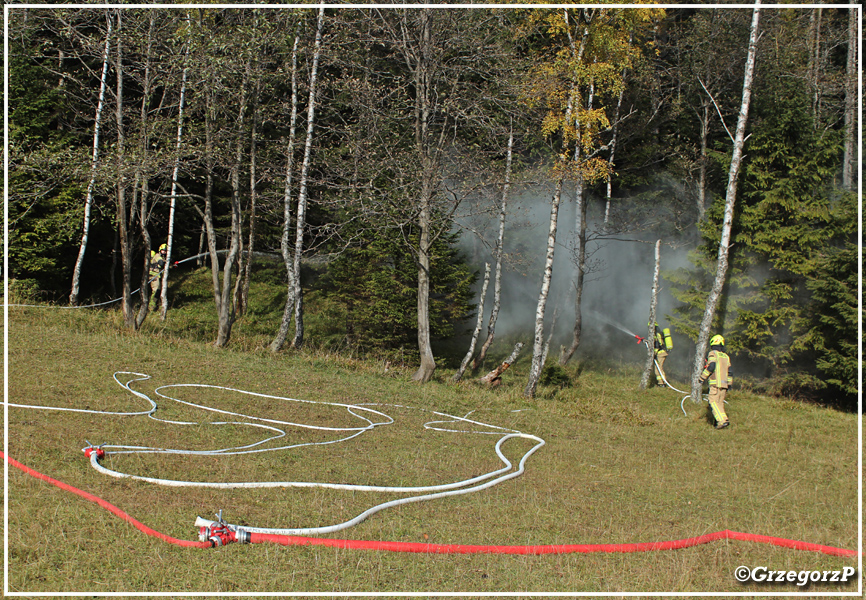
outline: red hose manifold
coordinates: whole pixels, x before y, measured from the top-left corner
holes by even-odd
[[[212,547],[223,546],[233,542],[238,541],[234,531],[231,530],[226,526],[217,525],[212,527],[200,527],[199,540],[205,542],[210,542]]]
[[[203,542],[209,542],[212,547],[223,546],[233,542],[247,543],[251,543],[251,537],[250,533],[244,530],[239,530],[226,523],[222,518],[221,512],[217,515],[218,521],[208,523],[204,520],[199,518],[196,523],[200,525],[199,534],[199,540]]]
[[[91,447],[84,448],[83,451],[88,459],[95,452],[98,460],[102,460],[105,456],[105,452],[102,448],[89,446]]]

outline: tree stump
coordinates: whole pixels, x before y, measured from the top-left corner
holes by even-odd
[[[495,369],[479,379],[483,383],[487,384],[489,387],[494,388],[498,387],[501,383],[501,376],[516,360],[524,344],[522,342],[518,342],[515,346],[510,356],[500,365]]]

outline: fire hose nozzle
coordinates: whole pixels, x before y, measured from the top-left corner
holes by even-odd
[[[637,344],[639,344],[643,343],[644,340],[645,339],[637,335],[633,336],[636,338],[637,342]]]

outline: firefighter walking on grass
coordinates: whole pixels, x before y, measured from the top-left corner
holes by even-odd
[[[725,411],[725,394],[732,384],[731,365],[729,356],[725,352],[725,341],[722,335],[715,335],[710,341],[710,349],[705,366],[700,377],[700,382],[709,381],[709,406],[715,421],[715,429],[722,429],[729,426],[729,421]]]
[[[162,277],[163,271],[166,266],[167,248],[166,243],[159,246],[158,252],[151,250],[151,257],[149,271],[151,293],[149,307],[149,311],[154,311],[158,300],[158,294],[162,281]]]

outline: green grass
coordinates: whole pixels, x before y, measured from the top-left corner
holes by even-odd
[[[537,435],[547,442],[529,461],[526,475],[483,492],[385,510],[353,528],[327,537],[373,540],[498,545],[650,542],[683,538],[728,529],[852,549],[857,547],[857,416],[734,389],[729,396],[732,428],[713,431],[701,407],[686,402],[687,418],[680,410],[680,395],[666,389],[638,390],[639,367],[567,367],[572,383],[544,386],[533,401],[522,396],[528,362],[525,356],[505,374],[502,388],[488,391],[469,380],[457,385],[448,382],[453,370],[438,369],[434,382],[421,386],[411,382],[412,364],[385,369],[381,362],[339,355],[326,345],[272,355],[265,347],[275,325],[273,308],[255,306],[235,327],[230,348],[213,348],[210,296],[190,294],[175,306],[165,324],[151,318],[141,333],[123,331],[116,312],[10,308],[8,398],[15,403],[120,410],[143,405],[112,381],[114,371],[138,371],[153,377],[136,388],[151,394],[159,384],[201,383],[321,402],[403,405],[384,409],[399,420],[345,444],[239,457],[196,459],[159,456],[110,456],[106,463],[120,469],[175,478],[310,480],[397,485],[440,483],[472,476],[497,466],[488,436],[435,433],[422,429],[430,410],[452,414]],[[805,590],[792,584],[740,585],[732,574],[739,565],[795,570],[840,569],[857,561],[754,543],[728,541],[669,552],[540,556],[408,554],[268,545],[236,545],[212,550],[182,549],[149,537],[97,506],[10,468],[9,475],[9,590],[22,593],[59,592],[220,592],[392,593],[603,592],[694,592],[797,593]],[[181,539],[196,539],[195,518],[223,510],[228,521],[270,528],[338,523],[393,495],[314,490],[189,490],[111,478],[93,471],[81,451],[86,442],[211,447],[234,446],[255,436],[242,428],[165,426],[147,418],[110,417],[9,408],[9,455],[30,467],[107,500],[154,529]],[[333,423],[351,419],[331,408],[272,401],[235,394],[175,389],[177,396],[251,414]],[[159,414],[178,419],[210,419],[163,402]],[[812,584],[805,592],[855,592],[858,585]],[[507,455],[516,463],[529,443],[507,442]]]

